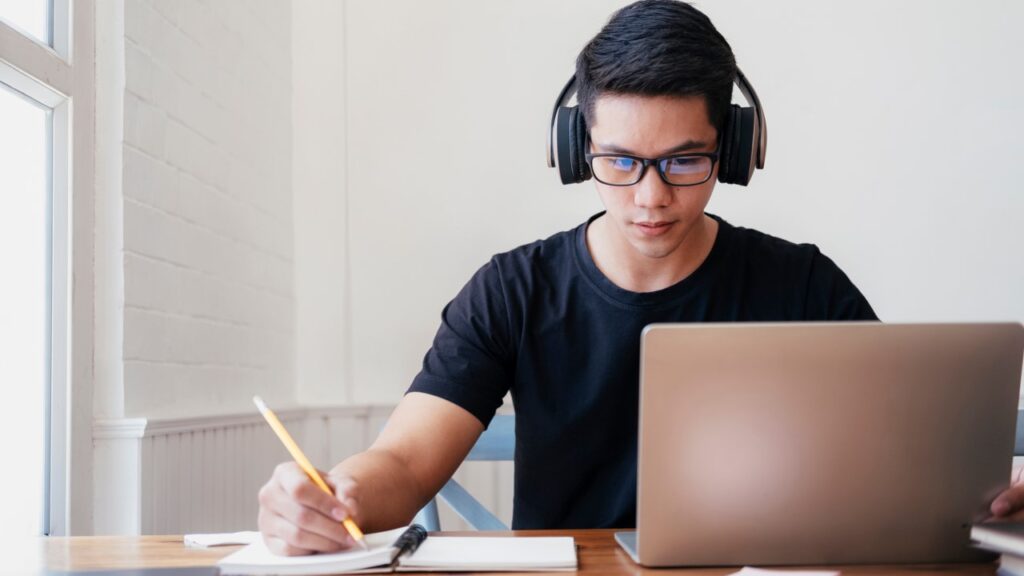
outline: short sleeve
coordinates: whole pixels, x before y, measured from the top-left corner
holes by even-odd
[[[441,324],[424,359],[422,368],[407,391],[427,393],[450,401],[471,412],[486,428],[512,384],[514,355],[509,327],[509,315],[498,265],[493,259],[477,272],[450,303],[443,308]]]
[[[847,276],[831,259],[815,249],[811,264],[806,293],[804,317],[808,320],[843,321],[877,321],[878,318],[868,301]]]

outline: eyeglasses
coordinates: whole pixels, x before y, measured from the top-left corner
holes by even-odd
[[[694,153],[674,155],[651,159],[631,155],[598,153],[599,154],[585,153],[584,157],[597,181],[610,186],[630,186],[639,182],[643,177],[648,167],[654,165],[659,175],[664,182],[672,186],[682,187],[699,185],[709,181],[719,156],[718,151],[709,153]]]

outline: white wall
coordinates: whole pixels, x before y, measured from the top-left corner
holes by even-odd
[[[600,208],[595,194],[585,187],[562,188],[544,162],[545,123],[554,97],[571,73],[574,55],[620,3],[605,1],[540,2],[379,2],[355,0],[347,3],[349,174],[353,397],[359,402],[396,401],[417,372],[439,322],[441,308],[492,254],[576,225]]]
[[[124,7],[123,202],[123,302],[123,348],[114,352],[123,354],[123,413],[98,416],[191,416],[249,410],[251,394],[261,393],[275,406],[294,404],[294,311],[291,173],[291,6],[285,3],[125,0]]]
[[[779,2],[723,0],[699,3],[727,38],[765,105],[771,136],[766,169],[747,188],[719,185],[709,209],[737,224],[752,227],[795,241],[816,243],[845,269],[886,321],[1024,320],[1024,268],[1018,264],[1024,243],[1021,146],[1015,130],[1024,124],[1024,80],[1012,74],[1024,43],[1015,26],[1024,16],[1024,4],[1009,2],[962,3],[906,2],[819,3],[808,0]],[[440,309],[490,255],[571,227],[601,208],[590,183],[564,188],[544,163],[544,137],[553,99],[571,72],[576,54],[622,2],[585,0],[494,2],[349,0],[347,18],[348,173],[353,397],[358,402],[395,402],[414,376],[438,324]]]
[[[346,162],[344,34],[345,3],[333,0],[304,0],[292,3],[292,142],[294,234],[296,389],[298,401],[304,405],[342,403],[350,400],[350,388],[345,386],[348,361],[347,265],[347,206],[345,190]]]
[[[772,130],[768,167],[749,190],[721,188],[711,207],[727,217],[788,238],[816,242],[847,271],[886,321],[1024,320],[1024,267],[1020,266],[1024,244],[1024,197],[1019,192],[1024,170],[1020,161],[1024,149],[1016,130],[1024,124],[1024,79],[1014,74],[1024,43],[1015,23],[1024,17],[1024,3],[994,1],[967,3],[942,2],[764,3],[749,2],[704,2],[756,85],[767,109]]]

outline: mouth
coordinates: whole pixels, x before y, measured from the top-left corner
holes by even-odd
[[[642,235],[650,237],[659,236],[666,233],[674,224],[673,222],[665,221],[644,221],[640,222],[633,222]]]

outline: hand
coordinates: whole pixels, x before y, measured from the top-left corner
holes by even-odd
[[[270,479],[259,491],[258,527],[270,551],[280,555],[300,555],[318,552],[335,552],[356,546],[341,521],[350,515],[358,524],[358,514],[355,495],[357,491],[355,481],[344,475],[331,476],[320,473],[337,496],[331,496],[319,488],[295,462],[288,462],[277,465]]]
[[[1024,466],[1014,470],[1011,486],[994,499],[991,505],[991,512],[996,519],[1005,520],[1024,520],[1024,481],[1022,481],[1022,472],[1024,472]]]

